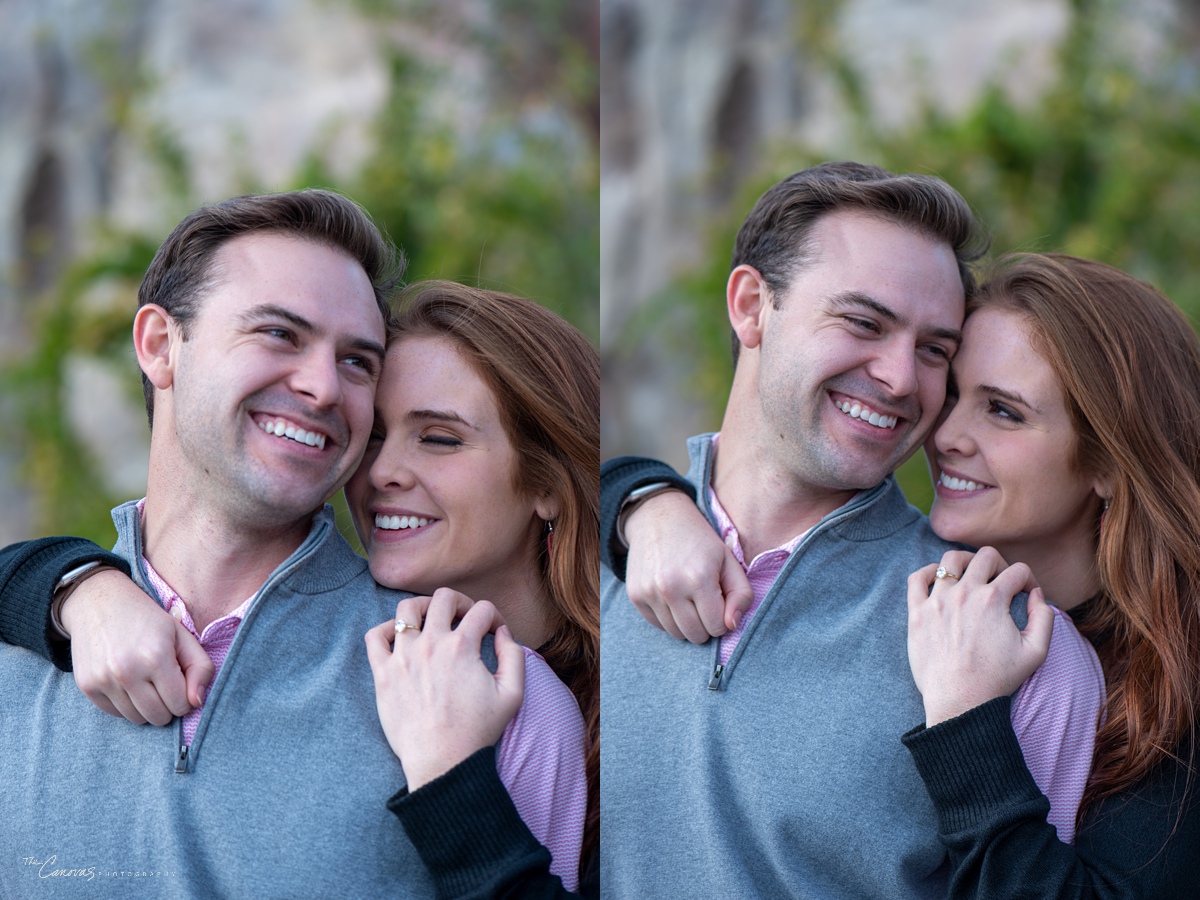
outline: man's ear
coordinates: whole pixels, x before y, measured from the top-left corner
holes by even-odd
[[[761,275],[754,267],[744,264],[736,267],[731,273],[727,282],[727,310],[732,327],[743,347],[750,348],[756,347],[761,343],[766,309],[770,307],[771,290]]]
[[[133,331],[134,346],[139,365],[151,383],[159,390],[165,390],[172,385],[177,352],[176,344],[182,340],[182,334],[175,321],[165,309],[155,304],[148,304],[139,308],[134,320]]]

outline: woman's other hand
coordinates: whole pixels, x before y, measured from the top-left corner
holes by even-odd
[[[743,568],[688,496],[678,491],[669,491],[648,499],[633,511],[623,529],[629,545],[626,573],[626,590],[634,606],[647,621],[675,637],[700,644],[736,629],[744,612],[753,604],[753,592]]]
[[[524,693],[525,661],[523,648],[515,642],[494,606],[487,601],[475,602],[455,591],[442,588],[429,597],[413,597],[400,602],[396,618],[371,629],[366,636],[367,651],[375,682],[377,708],[385,735],[402,764],[410,792],[435,779],[483,747],[496,743],[521,705]],[[498,667],[495,675],[482,663],[481,648],[484,636],[494,630]]]
[[[64,603],[59,617],[71,641],[72,668],[78,687],[99,709],[137,724],[164,725],[202,705],[205,691],[215,672],[212,662],[195,637],[124,574],[113,569],[96,574],[78,587]]]
[[[917,570],[908,578],[908,654],[914,679],[923,699],[928,728],[997,697],[1011,694],[1046,660],[1053,628],[1053,615],[1027,565],[1020,563],[1009,566],[996,550],[987,546],[975,554],[965,551],[949,551],[942,557],[943,577],[936,577],[940,564],[934,563]],[[1023,591],[1029,592],[1027,628],[1020,630],[1009,613],[1012,597]]]

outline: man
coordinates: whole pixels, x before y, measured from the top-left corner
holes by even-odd
[[[374,394],[383,361],[389,296],[400,275],[394,251],[356,204],[323,190],[228,200],[189,215],[164,242],[141,285],[133,335],[151,422],[151,461],[145,500],[115,509],[119,557],[132,566],[135,580],[205,642],[183,661],[198,708],[170,728],[142,728],[97,711],[68,676],[25,650],[0,645],[1,842],[14,856],[0,868],[0,896],[95,892],[80,882],[138,879],[138,886],[100,890],[174,897],[433,896],[432,885],[411,843],[384,803],[405,781],[378,723],[362,634],[393,615],[399,594],[379,588],[339,534],[325,501],[359,465],[372,426]],[[534,748],[513,763],[511,787],[550,803],[560,778]],[[67,604],[60,624],[82,644],[97,606]],[[109,712],[136,715],[137,697]],[[216,668],[207,698],[195,694]],[[185,697],[158,698],[178,708]]]
[[[690,480],[709,520],[749,571],[754,602],[739,621],[658,620],[677,636],[729,632],[706,646],[680,641],[645,624],[611,569],[602,570],[602,880],[609,898],[680,897],[693,893],[735,897],[945,897],[947,887],[946,857],[928,795],[898,737],[925,716],[906,658],[906,577],[947,550],[888,475],[922,443],[942,408],[950,359],[958,346],[974,251],[974,221],[962,197],[935,177],[894,175],[877,168],[848,163],[823,165],[795,174],[764,193],[739,232],[727,289],[728,314],[734,331],[735,374],[721,432],[692,439]],[[1047,734],[1047,746],[1055,749],[1062,734]]]

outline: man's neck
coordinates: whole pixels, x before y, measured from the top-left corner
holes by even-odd
[[[301,545],[311,527],[311,520],[284,525],[274,529],[246,529],[209,510],[184,507],[149,490],[142,517],[143,553],[158,574],[184,601],[198,632],[202,632],[207,625],[233,611],[260,588],[274,570]]]
[[[804,485],[774,466],[770,457],[761,453],[756,445],[745,437],[747,430],[739,428],[727,429],[730,422],[728,416],[720,437],[713,468],[712,488],[737,529],[744,556],[748,562],[761,553],[782,545],[811,528],[825,516],[846,503],[858,492],[854,490],[823,490]]]

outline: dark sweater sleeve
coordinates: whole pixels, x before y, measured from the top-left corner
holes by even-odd
[[[1058,841],[1056,829],[1045,820],[1050,805],[1028,771],[1010,721],[1011,699],[1003,696],[929,729],[920,726],[903,736],[937,812],[940,838],[948,850],[951,868],[949,897],[1017,898],[1194,898],[1200,879],[1200,809],[1195,802],[1195,778],[1185,794],[1187,766],[1170,760],[1132,789],[1099,802],[1089,811],[1073,846]]]
[[[121,558],[85,539],[70,537],[49,537],[10,545],[0,550],[0,640],[31,650],[54,663],[62,671],[71,671],[70,642],[58,638],[51,627],[50,610],[53,591],[61,577],[74,568],[87,562],[98,561],[118,568],[129,576],[131,566]]]
[[[548,872],[552,854],[540,844],[525,825],[497,773],[494,746],[476,752],[445,774],[411,793],[403,789],[388,801],[388,808],[397,816],[433,878],[438,900],[557,900],[599,897],[598,877],[588,876],[581,895],[565,891],[559,877]]]
[[[627,551],[621,544],[617,534],[618,517],[621,506],[629,493],[639,487],[658,482],[668,482],[682,490],[695,500],[696,494],[694,486],[667,464],[653,459],[626,456],[605,461],[601,467],[601,508],[600,519],[601,553],[602,561],[620,580],[624,581]]]

